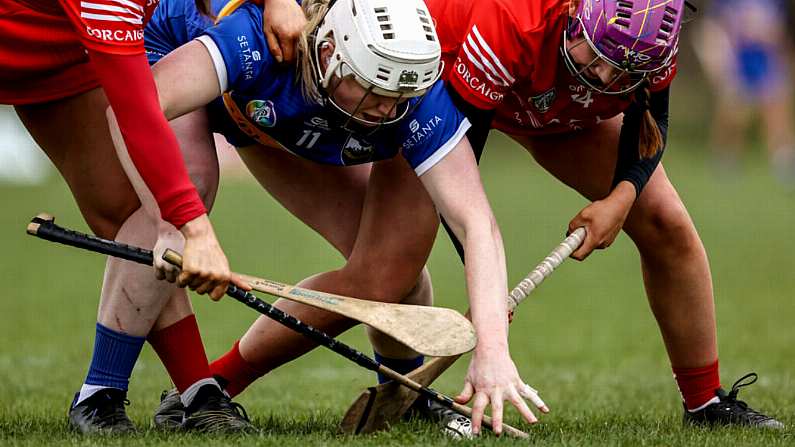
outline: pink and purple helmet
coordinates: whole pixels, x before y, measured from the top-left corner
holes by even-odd
[[[575,76],[582,82],[591,88],[605,94],[621,94],[629,92],[640,85],[648,75],[668,67],[678,51],[679,33],[685,11],[685,0],[581,0],[575,15],[564,31],[564,40],[562,50],[566,64]],[[566,41],[583,37],[585,41],[598,57],[585,66],[574,62],[569,54]],[[609,85],[604,85],[585,75],[587,68],[599,59],[604,60],[617,69],[619,73]]]

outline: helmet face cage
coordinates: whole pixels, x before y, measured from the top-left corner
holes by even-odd
[[[428,28],[426,17],[421,10],[426,6],[419,0],[415,0],[422,8],[411,9],[416,18],[410,15],[407,22],[405,8],[410,7],[412,2],[403,0],[341,0],[332,2],[323,20],[314,33],[312,55],[318,77],[317,82],[323,103],[345,119],[343,128],[355,124],[359,132],[363,126],[368,134],[381,126],[397,123],[411,112],[421,101],[413,99],[424,95],[441,76],[440,48],[433,28]],[[347,77],[354,80],[366,91],[353,110],[348,110],[335,100],[334,94]],[[408,31],[401,35],[401,30],[389,28],[392,33],[397,33],[403,40],[382,41],[380,34],[372,34],[373,22],[381,24],[388,11],[399,17],[401,13]],[[370,120],[360,114],[361,107],[371,94],[394,99],[392,107],[380,120]],[[321,65],[320,49],[329,44],[334,44],[334,50],[324,71]],[[409,45],[405,52],[408,56],[393,55],[395,45]],[[365,73],[374,71],[377,65],[378,72],[369,76]],[[397,19],[395,28],[399,28],[401,21]],[[418,25],[423,25],[422,30],[417,34]],[[390,39],[394,39],[395,34],[390,34]],[[371,14],[374,8],[376,16]]]
[[[569,18],[568,24],[564,29],[563,43],[561,50],[568,68],[577,79],[590,88],[605,94],[618,94],[627,93],[638,87],[649,74],[659,72],[669,67],[678,51],[679,34],[688,5],[682,0],[580,0],[574,16]],[[572,58],[568,44],[575,38],[581,38],[597,58],[586,65],[584,69]],[[596,63],[604,62],[613,67],[620,74],[608,82],[600,82],[586,76],[589,67]],[[573,49],[584,42],[577,42]]]
[[[567,68],[572,75],[581,83],[591,89],[600,93],[610,95],[620,95],[629,93],[639,87],[647,78],[649,74],[665,68],[667,64],[655,70],[629,69],[618,64],[607,57],[596,47],[583,24],[580,17],[570,18],[570,24],[564,28],[563,39],[560,50]],[[589,68],[600,61],[604,61],[614,68],[617,74],[611,81],[606,84],[597,79],[592,79],[585,74]],[[576,62],[570,53],[571,49],[575,48],[586,43],[595,56],[591,61],[584,65]],[[569,48],[569,43],[574,37],[573,29],[579,29],[582,40]]]

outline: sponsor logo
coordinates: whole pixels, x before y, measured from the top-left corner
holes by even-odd
[[[472,91],[476,92],[494,102],[500,102],[505,94],[494,90],[492,88],[493,83],[487,83],[481,78],[472,74],[466,64],[459,57],[456,61],[454,69],[461,77],[462,80],[470,87]]]
[[[261,55],[259,51],[252,50],[246,35],[238,35],[237,39],[239,46],[239,50],[238,52],[240,64],[245,80],[252,80],[254,77],[254,62],[261,60]]]
[[[144,30],[113,30],[93,28],[93,27],[86,25],[86,30],[87,34],[93,37],[104,41],[123,42],[139,42],[143,40],[144,36]]]
[[[419,144],[434,134],[436,129],[443,119],[436,115],[421,125],[417,120],[412,120],[409,126],[412,134],[407,140],[403,142],[402,147],[405,151]]]
[[[328,121],[323,118],[315,116],[303,123],[309,126],[319,128],[323,130],[329,131],[330,127]]]
[[[276,114],[274,104],[269,100],[252,100],[247,103],[246,108],[246,113],[251,120],[260,126],[265,127],[273,127],[276,122]]]
[[[537,110],[541,113],[546,113],[551,107],[556,98],[556,94],[554,86],[548,90],[538,95],[530,97],[529,100]]]
[[[343,162],[347,165],[364,163],[371,160],[375,150],[372,144],[366,141],[358,139],[352,135],[349,135],[348,138],[342,148],[341,154]]]

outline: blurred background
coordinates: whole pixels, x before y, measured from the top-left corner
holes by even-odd
[[[793,2],[766,0],[695,2],[700,9],[697,19],[683,27],[678,76],[673,84],[669,146],[662,162],[690,212],[708,250],[715,284],[722,374],[725,387],[747,371],[759,372],[761,382],[741,394],[755,406],[791,425],[795,421],[793,359],[795,355],[795,237],[795,169],[792,160],[792,118]],[[522,305],[511,328],[511,351],[526,380],[540,390],[554,412],[540,430],[563,443],[579,443],[572,433],[588,429],[606,443],[644,444],[651,437],[664,445],[679,445],[680,403],[656,325],[645,301],[637,253],[623,234],[609,250],[595,253],[584,263],[568,262]],[[81,384],[90,355],[104,258],[26,237],[23,230],[33,215],[44,210],[56,215],[60,224],[87,231],[66,186],[17,121],[13,109],[1,108],[0,117],[0,247],[0,273],[4,291],[0,306],[0,433],[45,436],[52,420],[62,420],[71,394]],[[235,154],[224,147],[222,183],[212,220],[234,268],[291,284],[316,272],[339,267],[342,259],[316,235],[276,204],[239,165]],[[568,222],[587,202],[537,167],[523,149],[494,132],[482,163],[483,178],[505,239],[511,285],[516,283],[562,239]],[[325,352],[315,352],[261,379],[241,400],[255,417],[282,420],[286,411],[320,418],[325,434],[362,387],[374,382],[370,375]],[[230,300],[212,303],[202,297],[194,300],[210,359],[225,352],[256,316]],[[464,311],[466,303],[462,268],[445,234],[441,232],[429,262],[437,303]],[[148,347],[132,376],[130,413],[137,422],[145,423],[169,379]],[[467,362],[460,362],[436,384],[443,392],[457,393]],[[342,339],[367,350],[362,330],[346,333]],[[749,445],[774,444],[748,436]],[[37,400],[20,400],[13,396],[38,396]]]

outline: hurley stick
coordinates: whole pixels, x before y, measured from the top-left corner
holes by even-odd
[[[423,396],[433,400],[459,413],[471,418],[473,412],[470,407],[456,403],[453,399],[428,387],[424,386],[409,378],[379,363],[370,357],[351,347],[337,340],[325,333],[307,324],[261,300],[252,294],[230,284],[227,295],[266,316],[303,335],[365,368],[374,372],[379,373]],[[181,266],[182,259],[179,254],[169,249],[164,254],[163,259],[177,266]],[[526,433],[507,424],[503,424],[504,431],[511,436],[523,438],[529,437]],[[484,414],[483,423],[488,429],[493,430],[492,419]]]
[[[454,402],[451,398],[418,383],[380,364],[366,355],[286,313],[234,285],[227,287],[227,295],[262,314],[299,333],[355,363],[369,370],[382,374],[422,395],[458,412],[471,417],[472,409]],[[51,216],[38,215],[27,228],[28,233],[48,240],[99,252],[144,264],[151,264],[153,259],[151,251],[99,238],[63,228],[55,225]],[[176,265],[181,265],[181,256],[168,249],[163,258]],[[527,434],[504,423],[503,428],[508,435],[525,438]],[[484,416],[483,425],[492,430],[491,418]]]
[[[472,350],[476,342],[474,328],[466,318],[454,310],[436,307],[385,303],[363,300],[306,289],[252,276],[240,275],[255,290],[336,313],[361,322],[382,332],[420,353],[432,356],[443,356],[460,354]],[[131,246],[66,229],[55,224],[52,216],[41,214],[32,220],[28,227],[28,233],[44,239],[94,251],[147,265],[153,265],[152,251]]]
[[[349,434],[364,434],[385,429],[398,422],[419,396],[417,393],[391,382],[367,388],[355,401],[344,415],[340,425],[341,432]],[[586,234],[585,228],[578,228],[562,242],[511,291],[508,298],[508,306],[510,313],[567,258],[582,244]],[[455,362],[461,356],[439,357],[432,359],[406,376],[424,386],[428,386]]]

